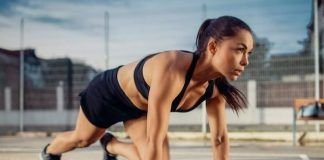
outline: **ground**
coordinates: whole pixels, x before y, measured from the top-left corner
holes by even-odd
[[[319,143],[309,144],[306,146],[302,146],[292,147],[291,143],[282,142],[238,141],[231,141],[231,149],[230,156],[232,160],[324,160],[324,143]],[[3,136],[0,139],[0,160],[36,160],[43,146],[50,142],[54,138],[50,137],[39,137]],[[210,148],[210,144],[208,141],[198,140],[188,140],[170,139],[171,153],[171,160],[211,160],[212,153]],[[102,150],[98,143],[96,143],[87,148],[78,149],[63,155],[62,160],[102,160]],[[125,160],[121,156],[119,160]]]

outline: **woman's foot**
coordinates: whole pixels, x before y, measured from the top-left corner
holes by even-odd
[[[108,149],[107,151],[107,146],[109,142],[111,142],[113,138],[115,138],[111,133],[107,132],[101,137],[100,142],[100,143],[104,151],[104,159],[102,160],[117,160],[117,155],[116,155],[109,153]]]
[[[61,159],[61,155],[55,155],[48,153],[47,152],[47,148],[49,145],[50,144],[46,145],[42,151],[39,156],[40,160],[59,160]]]

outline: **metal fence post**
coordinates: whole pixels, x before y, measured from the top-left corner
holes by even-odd
[[[205,139],[207,136],[207,117],[206,106],[206,102],[205,100],[202,104],[202,133]]]
[[[250,120],[249,118],[250,123],[256,122],[255,121],[257,118],[255,113],[258,113],[256,112],[257,108],[257,82],[254,80],[249,80],[247,83],[247,98],[249,105],[248,114],[250,114]]]
[[[58,86],[56,88],[56,95],[57,99],[56,97],[57,107],[57,111],[63,111],[64,109],[64,98],[63,85],[63,81],[60,81]]]
[[[5,104],[5,110],[6,112],[11,111],[12,105],[11,90],[11,88],[9,87],[5,87],[5,91],[4,89],[5,95],[5,100],[4,98]]]
[[[296,146],[296,131],[297,130],[296,126],[297,128],[296,124],[296,120],[297,114],[294,106],[293,109],[293,123],[292,130],[292,134],[293,138],[292,136],[293,146]]]

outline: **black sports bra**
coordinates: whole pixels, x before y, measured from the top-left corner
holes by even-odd
[[[211,96],[213,92],[214,81],[209,81],[209,83],[204,95],[202,95],[194,105],[188,109],[184,110],[185,109],[177,109],[178,106],[180,102],[184,95],[185,91],[188,86],[190,81],[196,65],[199,58],[199,55],[195,54],[193,54],[193,58],[190,66],[186,74],[185,82],[183,87],[181,91],[173,101],[172,104],[171,108],[171,112],[188,112],[194,109],[200,105],[203,101],[211,97]],[[134,73],[134,78],[135,84],[137,88],[140,93],[144,98],[148,99],[148,95],[150,88],[150,87],[146,82],[144,79],[143,74],[143,68],[145,61],[152,57],[156,55],[157,54],[154,54],[147,56],[140,61],[135,68]],[[187,51],[183,51],[185,52],[192,53],[188,51]]]

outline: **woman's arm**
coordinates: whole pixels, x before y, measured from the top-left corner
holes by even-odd
[[[169,123],[169,116],[171,108],[172,102],[176,96],[179,91],[178,81],[175,77],[174,70],[172,70],[172,65],[163,64],[163,62],[158,64],[158,66],[154,66],[154,72],[152,75],[151,85],[150,90],[148,102],[147,125],[147,150],[145,160],[162,160],[163,146],[164,141],[166,137]]]
[[[213,151],[213,159],[216,160],[228,160],[229,158],[229,140],[228,135],[225,109],[225,105],[226,103],[224,98],[220,95],[216,97],[209,100],[207,100],[207,111],[209,123],[209,125],[211,133],[211,140]]]

